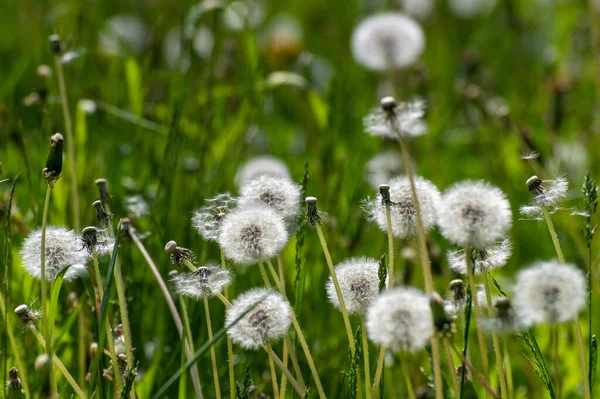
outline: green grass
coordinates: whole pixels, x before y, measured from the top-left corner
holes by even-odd
[[[378,258],[387,252],[387,235],[365,220],[360,201],[375,194],[364,180],[365,162],[382,149],[397,149],[398,145],[363,134],[362,118],[379,100],[376,88],[383,78],[355,64],[348,44],[354,25],[363,17],[383,8],[362,2],[308,0],[265,3],[266,23],[255,31],[229,32],[221,21],[221,10],[207,10],[196,22],[213,30],[215,47],[211,59],[201,60],[192,54],[190,68],[184,73],[169,69],[162,58],[162,40],[171,27],[182,24],[195,2],[158,0],[151,2],[5,0],[0,17],[0,249],[2,290],[32,393],[39,390],[33,363],[41,350],[30,334],[24,334],[12,309],[22,303],[39,302],[39,283],[21,269],[18,249],[28,231],[40,227],[46,186],[42,174],[52,133],[65,131],[55,73],[47,82],[48,102],[25,107],[22,99],[45,86],[35,73],[38,64],[54,65],[46,37],[58,32],[68,47],[87,50],[64,69],[74,123],[80,212],[83,226],[95,224],[96,177],[107,177],[115,219],[126,216],[124,197],[139,193],[149,205],[149,214],[132,220],[164,278],[173,267],[162,248],[169,239],[194,250],[199,264],[220,259],[218,246],[202,240],[190,226],[191,211],[202,205],[203,199],[224,191],[235,193],[234,176],[239,164],[256,155],[268,153],[285,160],[296,180],[302,179],[306,160],[310,175],[305,192],[319,198],[319,209],[328,214],[323,228],[335,263],[353,255]],[[427,100],[429,134],[408,143],[418,172],[442,189],[461,179],[484,179],[501,188],[511,201],[515,220],[511,233],[515,251],[507,266],[493,275],[508,293],[514,273],[534,260],[556,257],[544,223],[518,220],[518,207],[529,201],[525,179],[538,172],[531,162],[519,160],[525,131],[549,172],[546,176],[565,171],[572,187],[564,208],[583,206],[580,190],[587,169],[597,181],[600,177],[597,80],[591,45],[587,4],[570,0],[547,6],[511,0],[500,2],[492,14],[467,21],[456,19],[442,1],[423,26],[428,41],[420,66],[397,73],[395,85],[400,97],[422,96]],[[119,252],[126,288],[138,372],[137,397],[149,398],[182,367],[181,342],[157,284],[134,245],[124,236]],[[305,292],[288,292],[308,341],[328,397],[341,397],[351,364],[341,314],[327,302],[324,286],[329,274],[315,230],[307,226],[301,247]],[[279,12],[294,16],[303,28],[303,48],[333,67],[332,79],[323,87],[292,58],[274,61],[273,54],[261,48],[265,27]],[[145,52],[110,58],[98,51],[98,35],[108,17],[123,13],[139,15],[150,29]],[[56,353],[74,376],[78,375],[76,322],[69,329],[67,295],[74,291],[83,301],[89,323],[93,315],[85,285],[78,281],[63,284],[58,301],[55,337],[62,337]],[[583,219],[564,210],[552,215],[567,260],[587,269],[588,256],[581,230]],[[516,397],[544,397],[546,390],[523,354],[531,355],[521,340],[510,336],[509,341]],[[564,398],[581,396],[581,376],[573,327],[559,328]],[[51,224],[71,226],[70,166],[66,155],[63,174],[52,193],[49,216]],[[258,389],[272,395],[265,352],[245,352],[235,347],[237,380],[241,383],[247,363]],[[432,258],[436,291],[443,295],[453,275],[443,254],[450,246],[435,229],[430,235],[442,254]],[[233,296],[262,283],[257,267],[233,267],[235,278],[229,292]],[[556,159],[555,152],[562,142],[583,144],[588,156],[580,168]],[[196,349],[208,341],[202,304],[188,301]],[[510,108],[510,123],[482,113],[482,104],[492,97],[502,97]],[[399,367],[385,368],[385,397],[396,397],[405,391]],[[16,361],[8,342],[4,323],[0,323],[2,380]],[[282,253],[289,288],[297,274],[295,237]],[[228,396],[226,341],[216,343],[222,392]],[[197,360],[205,397],[211,397],[212,378],[209,356]],[[551,368],[549,327],[535,327],[534,334]],[[417,366],[412,370],[415,388],[432,378],[424,354],[415,357],[428,375],[422,375]],[[224,308],[219,301],[210,301],[215,332],[224,325]],[[113,325],[119,318],[115,292],[101,308]],[[100,105],[94,114],[85,114],[77,106],[80,99],[92,99]],[[292,71],[301,75],[279,84],[275,71]],[[129,122],[107,111],[101,102],[129,113]],[[481,94],[475,101],[464,96],[465,85],[475,85]],[[409,284],[423,288],[422,273],[417,267]],[[599,303],[598,274],[593,274],[593,303]],[[59,390],[68,398],[72,391],[59,373]],[[298,349],[304,377],[312,385],[307,364]],[[587,313],[581,314],[584,342],[588,340]],[[8,211],[11,185],[17,175],[11,215]],[[96,334],[90,323],[85,347],[90,346]],[[598,240],[592,244],[592,261],[598,262]],[[377,357],[376,347],[371,344],[372,371]],[[187,397],[193,397],[192,384],[187,374]],[[169,388],[168,397],[176,397],[178,383]],[[110,261],[106,257],[100,265],[105,275]],[[597,316],[592,323],[596,334],[600,329]],[[459,349],[463,342],[458,335],[454,341]],[[359,326],[358,318],[351,319],[354,328]],[[478,353],[470,357],[478,366]],[[566,92],[555,89],[566,83]],[[281,355],[281,343],[273,347]]]

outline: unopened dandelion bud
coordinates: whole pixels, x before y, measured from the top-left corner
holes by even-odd
[[[321,224],[322,220],[319,213],[317,206],[317,197],[306,197],[305,202],[307,206],[307,214],[306,212],[307,219],[311,226],[314,226],[318,224]]]
[[[98,351],[98,343],[96,342],[92,342],[90,345],[89,352],[91,357],[97,356],[96,355]]]
[[[185,266],[183,263],[186,260],[193,264],[194,260],[194,255],[192,250],[182,247],[178,247],[176,241],[169,241],[165,246],[165,252],[168,254],[171,261],[174,265]]]
[[[121,228],[125,233],[129,233],[130,228],[132,227],[131,223],[131,219],[127,217],[123,218],[122,218],[120,222],[121,224]]]
[[[62,52],[62,48],[60,35],[54,34],[49,36],[49,44],[50,52],[55,55],[57,56],[61,54]]]
[[[53,187],[55,182],[59,179],[62,171],[64,139],[60,133],[57,133],[52,136],[50,140],[51,146],[48,158],[47,159],[46,166],[43,171],[44,178],[51,187]]]
[[[379,192],[381,196],[381,201],[384,206],[391,203],[390,194],[390,186],[387,184],[383,184],[379,185]]]
[[[107,187],[107,180],[104,178],[99,178],[95,180],[96,187],[97,186],[98,187],[100,199],[101,200],[103,204],[105,204],[109,202],[109,195]]]
[[[9,380],[7,386],[8,390],[8,394],[7,399],[20,399],[24,398],[21,381],[19,377],[18,370],[14,367],[9,370],[8,376],[9,374]]]

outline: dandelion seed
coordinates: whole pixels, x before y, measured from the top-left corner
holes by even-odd
[[[206,296],[211,297],[222,291],[227,286],[231,283],[230,271],[215,264],[210,263],[198,268],[196,272],[190,273],[178,273],[173,276],[171,281],[177,294],[197,299],[202,299]]]
[[[54,281],[60,271],[66,267],[77,264],[86,264],[89,258],[89,254],[84,249],[73,230],[67,230],[66,228],[54,226],[48,226],[46,230],[45,269],[46,279],[49,281]],[[20,251],[22,259],[22,263],[26,271],[33,277],[37,279],[41,279],[41,251],[42,229],[36,229],[27,236]],[[77,272],[73,269],[69,269],[65,275],[65,281],[71,281],[77,277]]]
[[[235,299],[226,313],[225,319],[226,325],[230,325],[251,307],[252,309],[227,331],[233,341],[245,349],[255,350],[268,343],[283,338],[289,331],[293,316],[292,309],[288,301],[280,294],[273,289],[257,288],[246,292]]]
[[[393,97],[385,97],[381,100],[381,104],[373,109],[363,120],[363,124],[366,132],[373,136],[396,140],[397,136],[396,130],[398,130],[403,137],[416,137],[427,133],[427,127],[423,119],[425,112],[425,105],[424,101],[418,100],[411,102],[401,102],[397,103]]]
[[[390,213],[392,225],[392,232],[395,237],[401,238],[405,238],[416,234],[416,213],[414,207],[410,182],[406,176],[399,176],[389,181],[390,209]],[[437,211],[440,201],[440,194],[437,188],[429,181],[419,176],[415,176],[415,186],[420,206],[421,216],[425,230],[429,230],[435,225],[437,216]],[[383,203],[381,193],[372,200],[368,200],[365,204],[363,208],[367,214],[367,218],[375,222],[382,231],[387,232],[387,220],[385,203]]]
[[[505,239],[500,244],[480,249],[474,250],[474,256],[475,274],[486,272],[503,267],[506,264],[512,253],[512,246],[509,239]],[[460,274],[467,275],[466,264],[466,251],[462,249],[460,250],[452,250],[447,253],[448,262],[451,269]]]
[[[227,258],[241,264],[250,264],[269,259],[277,255],[287,243],[288,235],[283,217],[272,209],[262,205],[259,205],[238,209],[230,213],[223,219],[219,235],[218,242]]]
[[[249,181],[257,178],[263,176],[286,178],[291,179],[291,175],[285,163],[277,158],[270,156],[260,156],[251,159],[241,166],[236,172],[235,181],[236,185],[240,186]]]
[[[192,225],[205,240],[217,241],[220,229],[224,218],[234,209],[237,204],[237,200],[228,193],[224,193],[205,200],[205,205],[199,209],[193,212]]]
[[[399,69],[412,65],[421,55],[425,46],[425,38],[420,25],[410,18],[399,13],[388,12],[368,17],[361,21],[354,30],[351,40],[352,53],[356,61],[366,68],[377,71],[383,71],[393,68]]]
[[[543,323],[558,324],[573,320],[586,303],[586,286],[584,274],[572,264],[562,264],[555,260],[550,261],[540,261],[535,263],[530,267],[517,273],[517,282],[514,287],[514,299],[513,303],[518,314],[527,325]]]
[[[473,18],[479,15],[486,15],[490,13],[493,9],[496,3],[496,0],[448,0],[448,5],[453,14],[460,18],[469,19]]]
[[[418,352],[424,348],[433,334],[433,316],[431,310],[429,298],[419,290],[409,287],[401,287],[385,291],[372,302],[367,311],[367,330],[369,338],[375,343],[387,349],[391,349],[395,351]]]
[[[351,258],[342,262],[335,267],[335,270],[343,300],[348,314],[360,314],[364,313],[369,304],[379,293],[379,263],[376,259],[370,258],[363,257],[359,258]],[[330,301],[337,309],[341,310],[340,305],[331,276],[326,285],[326,290]]]
[[[523,153],[520,157],[521,160],[530,160],[539,158],[540,154],[536,151],[530,151],[526,153]]]
[[[495,316],[490,318],[484,318],[480,319],[480,323],[483,329],[496,333],[501,334],[518,331],[524,328],[522,321],[520,320],[509,299],[504,297],[500,297],[495,300],[493,305],[495,312]]]
[[[494,244],[504,237],[512,225],[512,211],[504,193],[498,188],[482,181],[464,181],[455,184],[443,193],[438,214],[438,222],[442,235],[450,241],[465,248],[483,249]]]
[[[238,201],[240,207],[257,204],[263,204],[273,209],[282,215],[285,220],[292,221],[300,214],[301,187],[290,180],[286,178],[263,176],[249,181],[242,185],[240,189],[240,195]]]

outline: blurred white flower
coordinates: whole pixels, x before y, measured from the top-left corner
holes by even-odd
[[[479,274],[483,272],[487,272],[505,266],[512,253],[512,246],[509,239],[505,239],[500,244],[480,249],[473,250],[475,254],[475,260],[474,264],[475,268],[475,274]],[[447,254],[448,262],[451,269],[460,274],[467,275],[466,262],[466,253],[465,249],[460,249],[458,250],[450,250]]]
[[[223,15],[223,20],[227,29],[238,32],[243,30],[246,28],[253,29],[258,27],[264,21],[265,15],[265,11],[264,6],[261,1],[249,1],[245,2],[239,1],[234,1],[225,8]]]
[[[490,13],[494,8],[497,0],[448,0],[448,5],[453,14],[460,18],[468,19],[473,18],[479,15],[486,15]]]
[[[148,29],[143,21],[137,15],[119,14],[108,19],[98,35],[99,48],[102,53],[113,56],[125,56],[129,51],[138,54],[144,51],[148,43]]]
[[[287,166],[281,159],[266,155],[252,158],[238,168],[235,178],[236,185],[240,186],[253,179],[263,176],[279,177],[291,179],[291,175]]]
[[[399,0],[400,7],[403,12],[416,18],[420,20],[424,20],[428,18],[431,14],[433,10],[434,6],[434,0]]]
[[[409,102],[403,102],[397,103],[393,97],[384,97],[379,106],[373,108],[372,112],[363,119],[363,124],[366,132],[374,136],[396,140],[397,138],[396,130],[404,137],[414,137],[423,135],[427,133],[427,126],[423,119],[425,112],[425,103],[420,100]]]

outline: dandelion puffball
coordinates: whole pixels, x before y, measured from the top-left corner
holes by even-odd
[[[402,238],[416,234],[416,214],[412,198],[412,193],[409,179],[405,176],[399,176],[389,181],[389,191],[391,204],[390,209],[392,232],[395,237]],[[440,194],[436,186],[429,181],[419,176],[415,176],[415,186],[421,212],[421,216],[425,230],[432,228],[436,224],[437,211],[440,201]],[[380,229],[387,232],[387,226],[386,207],[382,200],[381,194],[379,194],[372,200],[368,201],[364,207],[368,218],[377,223]]]
[[[341,293],[346,309],[349,314],[363,314],[369,304],[379,293],[379,263],[376,259],[370,258],[362,257],[360,258],[351,258],[342,262],[335,267],[335,271],[339,285]],[[333,282],[331,275],[326,285],[326,289],[329,300],[337,309],[341,309],[338,297]]]
[[[210,240],[217,241],[221,224],[226,215],[231,212],[236,205],[237,200],[228,193],[223,193],[205,200],[205,205],[197,210],[193,212],[192,225],[205,240]]]
[[[243,315],[248,309],[253,308],[228,330],[231,340],[245,349],[258,349],[272,341],[277,340],[285,336],[289,331],[293,316],[292,309],[287,299],[273,289],[257,288],[246,292],[235,299],[226,313],[225,320],[227,327]]]
[[[433,334],[433,318],[429,298],[419,290],[409,287],[400,287],[387,290],[375,299],[368,308],[366,327],[369,338],[375,343],[387,349],[391,349],[396,351],[417,352],[424,348]]]
[[[512,224],[512,212],[508,201],[504,193],[498,188],[482,181],[470,181],[466,180],[453,185],[443,193],[438,212],[438,224],[444,237],[450,241],[465,248],[483,249],[496,243],[505,236]]]
[[[229,270],[214,264],[208,264],[208,265],[200,267],[194,272],[178,273],[174,275],[171,281],[177,294],[197,299],[202,299],[206,296],[211,297],[221,292],[224,288],[230,284],[231,278]]]
[[[427,133],[427,126],[423,118],[425,114],[425,101],[419,100],[408,102],[398,102],[392,97],[384,97],[379,106],[374,107],[370,114],[363,118],[363,123],[365,132],[373,136],[395,140],[397,139],[397,133],[404,137],[415,137],[423,135]]]
[[[68,266],[79,264],[86,264],[89,258],[89,254],[73,230],[68,230],[63,227],[51,226],[47,226],[46,231],[45,264],[45,272],[47,281],[54,281],[61,270]],[[41,252],[42,230],[36,229],[30,233],[24,241],[20,251],[22,259],[22,264],[26,271],[33,277],[37,279],[41,279]],[[69,281],[77,278],[77,272],[73,269],[69,269],[65,275],[65,280]]]
[[[297,217],[300,212],[301,188],[296,184],[287,178],[263,176],[264,175],[247,182],[241,186],[238,202],[240,207],[256,204],[263,204],[273,209],[279,213],[287,220],[292,220]]]
[[[550,213],[555,212],[559,207],[561,201],[565,199],[568,191],[568,182],[564,176],[559,176],[552,180],[542,180],[536,176],[531,176],[526,182],[527,187],[533,196],[530,204],[520,208],[520,212],[524,216],[540,220],[543,216],[543,212],[542,208],[544,208]]]
[[[505,239],[499,244],[482,249],[474,250],[475,254],[475,260],[474,264],[475,268],[475,274],[486,272],[503,267],[506,264],[512,253],[512,246],[509,239]],[[463,248],[462,250],[450,250],[447,255],[449,265],[451,269],[460,274],[467,275],[466,262],[466,252]]]
[[[276,211],[263,205],[256,205],[237,209],[226,216],[223,220],[218,238],[218,242],[227,258],[239,264],[250,264],[266,260],[275,256],[283,249],[287,242],[288,235],[283,217]]]
[[[424,34],[419,24],[412,19],[399,13],[390,12],[374,15],[363,19],[354,30],[351,40],[352,53],[356,61],[366,68],[377,71],[383,71],[393,68],[398,69],[406,67],[414,63],[420,56],[424,50],[425,42]]]
[[[271,156],[260,156],[251,159],[237,169],[235,179],[235,183],[240,186],[249,181],[262,176],[281,177],[291,179],[291,175],[285,163],[281,160]]]
[[[586,302],[586,284],[584,275],[578,268],[571,264],[562,264],[555,260],[543,261],[535,263],[530,267],[518,273],[515,286],[513,304],[518,314],[528,325],[542,323],[558,324],[566,322],[575,318]]]

